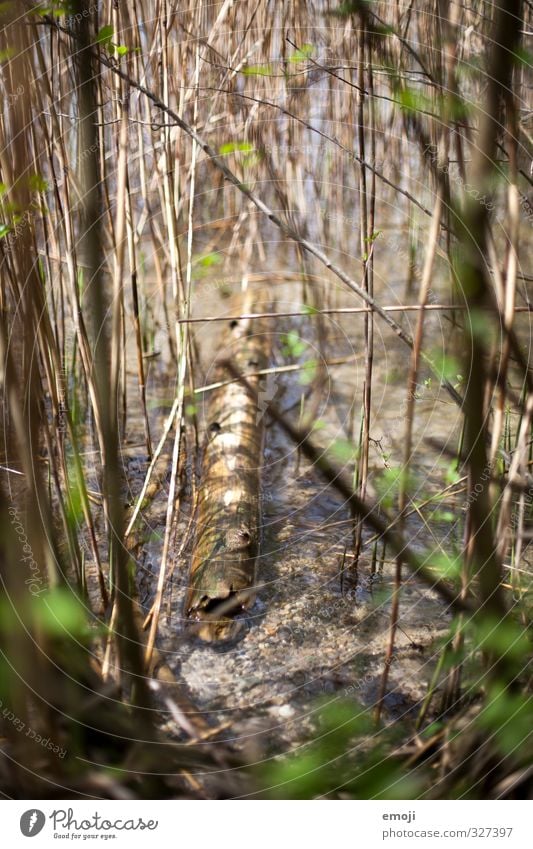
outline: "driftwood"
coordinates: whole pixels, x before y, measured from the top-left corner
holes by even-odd
[[[203,640],[210,641],[234,639],[244,627],[242,621],[234,619],[232,615],[250,607],[254,599],[255,571],[260,542],[260,474],[263,444],[263,413],[261,400],[252,398],[240,382],[236,381],[218,388],[210,396],[205,409],[206,433],[196,519],[196,529],[188,591],[185,602],[185,613],[188,618],[203,624],[195,626],[194,631]],[[225,360],[231,359],[239,371],[246,374],[261,399],[262,379],[254,373],[268,366],[269,336],[262,321],[255,319],[233,320],[229,322],[219,347],[219,356]],[[250,295],[241,300],[241,314],[251,312],[252,303]],[[227,381],[227,373],[222,366],[217,366],[215,380]]]

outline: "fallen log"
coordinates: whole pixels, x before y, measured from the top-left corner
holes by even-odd
[[[416,551],[394,527],[394,523],[390,517],[383,513],[380,505],[360,498],[353,490],[350,484],[330,461],[325,451],[311,440],[308,431],[294,426],[275,404],[269,401],[268,410],[270,416],[292,440],[317,471],[343,496],[356,515],[363,519],[392,549],[413,574],[419,578],[442,598],[456,612],[473,612],[472,605],[461,597],[461,592],[450,583],[438,576],[438,570],[431,570],[431,558]],[[231,359],[219,362],[236,379],[240,380],[252,399],[258,400],[257,391],[244,374],[240,373]]]
[[[253,399],[239,380],[222,386],[211,394],[205,408],[206,432],[197,508],[195,536],[189,582],[185,603],[185,616],[195,622],[194,633],[204,641],[225,641],[235,639],[245,626],[235,615],[253,605],[256,564],[260,542],[260,474],[263,446],[262,378],[253,373],[267,367],[269,356],[269,335],[263,322],[257,319],[244,318],[229,321],[218,350],[225,360],[231,359],[238,370],[250,375],[249,379],[258,394]],[[242,313],[252,312],[252,297],[246,293],[241,302]],[[221,366],[216,366],[215,380],[222,382],[227,375]]]

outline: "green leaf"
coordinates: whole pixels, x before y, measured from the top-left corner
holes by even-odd
[[[435,349],[431,352],[431,361],[441,380],[447,380],[453,383],[460,369],[460,362],[456,356],[445,353],[441,348]]]
[[[43,4],[37,4],[32,10],[33,13],[43,16],[59,17],[65,15],[75,13],[74,3],[70,0],[59,0],[55,3]],[[2,5],[7,7],[7,3]]]
[[[321,734],[332,734],[341,738],[342,749],[348,734],[370,735],[376,729],[370,713],[364,707],[356,701],[342,700],[325,706],[322,710],[319,717]]]
[[[198,257],[197,264],[204,268],[208,268],[215,265],[219,265],[222,261],[220,254],[214,252]]]
[[[447,672],[456,667],[462,664],[464,665],[466,661],[467,653],[465,646],[461,645],[456,648],[447,647],[445,654],[442,660],[441,667],[443,673]]]
[[[476,628],[477,648],[487,652],[491,652],[500,657],[505,657],[508,661],[513,660],[521,666],[524,658],[529,657],[531,652],[531,644],[526,631],[519,623],[509,618],[503,620],[490,616],[485,616],[476,621]]]
[[[76,530],[83,517],[83,485],[79,473],[78,468],[72,459],[67,461],[68,469],[68,484],[66,505],[68,524]]]
[[[48,189],[48,185],[47,181],[43,178],[41,174],[35,173],[29,177],[28,182],[30,190],[36,192],[44,192]]]
[[[446,522],[450,523],[455,521],[457,517],[452,511],[448,510],[443,510],[435,509],[431,515],[431,519],[435,521]]]
[[[401,108],[406,111],[415,113],[421,111],[431,111],[431,107],[432,105],[428,98],[417,91],[408,87],[406,87],[398,91],[398,98]]]
[[[453,556],[438,550],[428,558],[430,567],[435,570],[441,579],[458,580],[461,575],[463,565],[463,561],[461,555]]]
[[[284,757],[280,762],[273,762],[271,766],[265,769],[265,786],[276,786],[276,793],[288,799],[305,799],[312,798],[317,792],[316,788],[321,786],[322,779],[320,775],[321,766],[320,757],[320,752],[308,753]]]
[[[453,484],[457,483],[460,479],[460,475],[457,468],[457,461],[454,460],[447,466],[445,474],[445,480],[447,484]]]
[[[11,232],[12,228],[8,225],[4,223],[0,223],[0,239],[5,237],[7,234]]]
[[[305,752],[273,761],[263,768],[267,786],[275,787],[276,797],[305,799],[337,793],[340,787],[354,798],[413,799],[421,789],[418,781],[404,771],[397,760],[388,756],[397,744],[399,734],[392,729],[385,729],[378,737],[375,724],[370,711],[353,700],[345,700],[325,707],[320,714],[316,739],[310,743]],[[357,758],[349,754],[357,740]]]
[[[80,637],[88,634],[89,632],[85,608],[79,598],[66,588],[55,588],[35,600],[35,612],[36,618],[43,630],[51,636],[63,637],[68,636],[75,636]]]
[[[473,339],[478,339],[485,342],[489,341],[494,337],[493,324],[486,312],[480,309],[475,308],[471,308],[468,314],[468,318],[465,322],[466,331],[469,331]]]
[[[282,351],[285,356],[290,356],[297,359],[307,348],[307,343],[303,342],[296,330],[292,330],[288,333],[283,335],[282,338],[283,346]]]
[[[460,97],[452,92],[441,96],[438,99],[438,107],[439,114],[444,114],[448,113],[450,119],[457,121],[462,121],[467,119],[472,111],[468,104]]]
[[[531,735],[531,717],[533,713],[533,699],[530,695],[508,692],[502,682],[494,682],[488,692],[485,706],[479,716],[479,723],[490,732],[494,734],[503,752],[508,755],[525,743]]]
[[[433,722],[428,726],[421,732],[421,736],[425,738],[431,738],[435,734],[442,730],[444,726],[443,722],[437,720]]]
[[[257,65],[253,66],[245,66],[241,71],[242,74],[248,76],[270,76],[274,73],[271,65]]]
[[[111,46],[114,32],[112,25],[109,24],[102,27],[97,34],[96,39],[96,43],[100,44],[105,47]]]
[[[358,455],[358,448],[349,440],[340,438],[333,441],[330,448],[331,453],[335,458],[344,463],[355,461]]]
[[[301,385],[308,385],[314,381],[317,372],[317,368],[318,364],[316,359],[310,359],[303,363],[303,369],[299,376],[298,380]]]
[[[375,485],[379,498],[380,505],[386,510],[392,507],[397,499],[401,483],[407,489],[411,488],[413,482],[412,477],[408,470],[398,467],[384,469],[384,470],[375,477]]]
[[[312,56],[315,51],[315,46],[309,43],[305,43],[292,54],[288,58],[289,62],[296,63],[308,60]]]

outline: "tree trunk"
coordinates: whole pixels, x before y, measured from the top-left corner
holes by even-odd
[[[257,403],[240,383],[230,379],[227,370],[219,364],[215,371],[215,380],[227,383],[212,391],[206,404],[205,415],[206,432],[191,570],[185,605],[186,616],[203,624],[194,629],[202,640],[211,641],[234,639],[243,629],[244,623],[231,616],[253,605],[256,564],[260,542],[260,476],[263,442],[263,415],[264,379],[256,373],[268,365],[269,338],[262,320],[242,319],[229,322],[219,346],[219,360],[231,360],[240,373],[246,374],[260,396]],[[247,313],[253,303],[248,292],[241,300],[241,314]]]

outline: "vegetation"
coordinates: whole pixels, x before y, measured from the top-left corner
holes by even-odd
[[[0,460],[0,789],[6,797],[198,798],[251,794],[281,798],[519,798],[532,793],[531,689],[533,374],[529,361],[533,179],[531,3],[380,2],[197,3],[184,10],[170,0],[9,2],[0,3],[0,396],[2,402]],[[276,383],[295,372],[298,402],[286,408],[267,379],[268,431],[278,430],[292,447],[287,476],[306,468],[345,506],[339,588],[355,604],[379,606],[389,617],[378,685],[372,699],[338,690],[317,705],[318,720],[294,756],[276,750],[262,768],[247,765],[247,753],[216,739],[223,730],[186,695],[177,666],[159,652],[158,635],[174,569],[189,556],[201,470],[205,397],[222,383],[220,369],[262,407],[236,356],[219,363],[213,383],[205,358],[216,359],[216,335],[232,313],[219,305],[241,291],[254,291],[255,313],[279,335]],[[439,600],[447,628],[426,669],[425,697],[399,719],[387,705],[406,587],[423,586]],[[158,571],[146,597],[139,553],[150,544],[156,505],[165,512]],[[332,430],[328,381],[341,390],[334,371],[358,359],[349,378],[347,414]],[[342,336],[356,353],[338,357],[336,346]],[[387,390],[395,399],[387,409],[380,397],[387,368]]]

